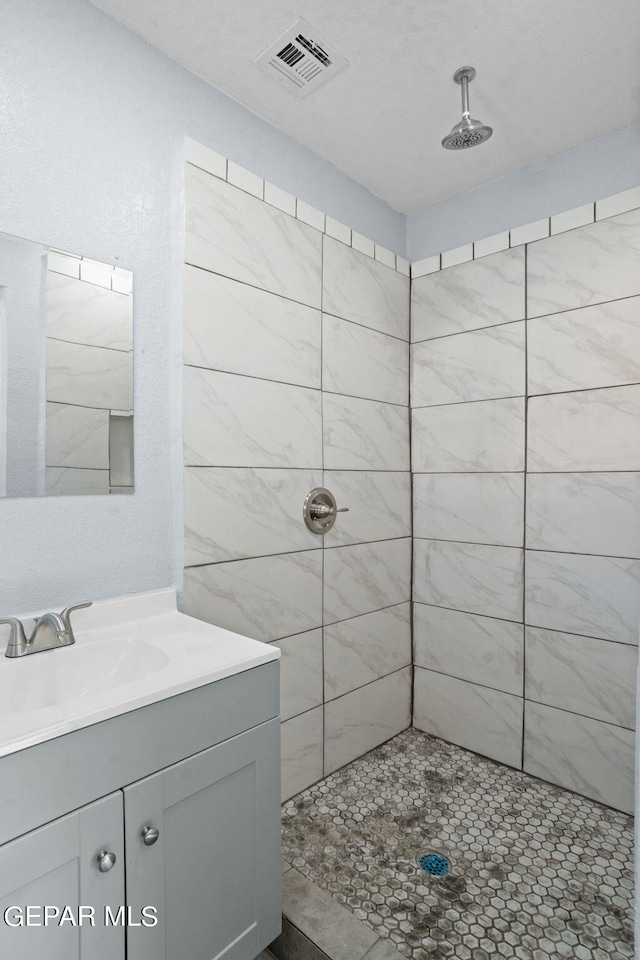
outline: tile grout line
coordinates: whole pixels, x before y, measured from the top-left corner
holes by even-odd
[[[525,318],[524,337],[525,351],[524,355],[525,367],[524,393],[525,397],[524,410],[524,451],[523,494],[522,565],[522,620],[523,624],[522,645],[522,731],[521,754],[521,769],[524,770],[525,760],[526,712],[526,653],[527,641],[524,626],[526,622],[526,574],[527,512],[527,478],[528,456],[528,424],[529,402],[528,363],[528,245],[525,245],[524,254],[524,308]]]

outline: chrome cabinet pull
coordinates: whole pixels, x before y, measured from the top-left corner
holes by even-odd
[[[146,824],[141,831],[141,835],[143,842],[146,846],[152,846],[159,839],[159,830],[156,828]]]
[[[116,855],[112,852],[110,852],[103,850],[98,853],[97,858],[98,868],[100,872],[105,873],[112,869],[116,862]]]

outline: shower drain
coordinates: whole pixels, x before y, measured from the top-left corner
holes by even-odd
[[[427,852],[419,855],[416,859],[419,866],[424,872],[432,876],[443,877],[449,874],[451,864],[448,858],[440,854],[432,852]]]

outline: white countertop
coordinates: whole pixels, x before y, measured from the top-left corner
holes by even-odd
[[[93,724],[278,659],[281,655],[278,648],[189,617],[177,611],[175,592],[167,591],[99,603],[71,615],[76,644],[15,659],[3,657],[9,632],[0,634],[0,757]]]

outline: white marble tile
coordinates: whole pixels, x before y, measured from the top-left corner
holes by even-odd
[[[447,676],[418,667],[415,668],[413,725],[418,729],[510,766],[521,768],[523,700],[510,694]]]
[[[320,307],[322,254],[322,236],[319,232],[255,197],[188,164],[186,176],[186,262],[316,307]]]
[[[325,230],[327,235],[336,239],[344,244],[351,245],[351,228],[337,220],[326,215],[325,226]]]
[[[325,235],[324,243],[323,292],[323,308],[326,312],[403,339],[409,340],[409,279],[396,271]]]
[[[276,640],[316,628],[322,624],[322,556],[320,550],[187,568],[185,572],[184,597],[184,613],[232,631],[262,641]]]
[[[549,236],[550,225],[548,217],[518,227],[510,231],[510,243],[511,247],[539,240]]]
[[[628,190],[612,195],[601,200],[596,201],[596,219],[600,220],[620,214],[634,209],[640,207],[640,185]]]
[[[640,296],[529,320],[527,327],[527,338],[529,395],[638,383],[640,379]]]
[[[411,536],[411,476],[409,472],[355,471],[324,471],[324,484],[335,496],[339,507],[348,507],[349,513],[340,513],[334,526],[323,538],[325,547]]]
[[[527,702],[525,712],[524,770],[531,774],[628,813],[634,813],[634,797],[635,735],[632,731],[596,720],[579,716],[544,705]]]
[[[524,399],[512,398],[414,409],[412,416],[412,464],[414,472],[517,472],[524,469],[525,424],[524,419]]]
[[[48,401],[98,408],[128,410],[133,408],[133,353],[99,347],[60,341],[47,337],[47,370],[46,397]]]
[[[364,470],[401,471],[409,469],[409,433],[408,408],[362,399],[329,394],[323,394],[324,436],[324,465],[326,469],[343,470]]]
[[[424,258],[411,264],[411,276],[412,280],[440,271],[441,267],[441,254],[440,253]]]
[[[80,264],[81,260],[77,257],[67,255],[50,250],[47,256],[47,264],[48,270],[57,273],[70,277],[79,279],[80,275]]]
[[[640,474],[632,472],[600,473],[583,473],[529,474],[527,481],[527,547],[541,550],[640,558]]]
[[[414,536],[429,539],[460,541],[509,546],[523,546],[524,473],[490,473],[444,474],[413,474],[413,506]]]
[[[410,278],[411,272],[411,266],[408,260],[396,254],[396,270],[405,276]]]
[[[637,647],[537,628],[526,627],[526,676],[525,695],[527,699],[631,729],[635,729]]]
[[[325,228],[325,214],[315,207],[299,199],[298,198],[297,203],[296,215],[298,219],[318,230],[323,232]]]
[[[133,335],[132,298],[105,288],[67,276],[49,271],[47,275],[46,320],[47,336],[61,340],[126,351],[131,351]]]
[[[527,296],[529,317],[553,313],[635,295],[640,293],[640,272],[637,267],[640,250],[640,209],[551,237],[530,247],[527,256]]]
[[[411,345],[411,395],[413,407],[520,396],[525,394],[525,322],[521,321],[426,341]]]
[[[262,178],[231,160],[229,160],[227,166],[227,179],[229,183],[258,198],[262,199],[264,192],[264,182]]]
[[[190,465],[319,468],[322,463],[321,391],[185,366],[184,371],[184,434],[185,464]]]
[[[325,776],[399,733],[411,725],[411,668],[407,667],[402,670],[380,679],[333,701],[325,705]]]
[[[281,726],[281,742],[282,802],[297,794],[323,777],[323,707],[319,707],[285,722]]]
[[[415,539],[414,544],[414,601],[502,619],[521,621],[523,606],[523,551],[515,548]]]
[[[522,697],[524,652],[523,625],[497,619],[416,603],[414,607],[414,632],[415,664],[426,669],[483,685]]]
[[[281,650],[280,667],[280,704],[281,720],[286,721],[290,718],[306,712],[323,703],[323,650],[322,629],[317,629],[273,642]]]
[[[437,254],[432,256],[422,259],[411,264],[411,276],[414,280],[422,276],[425,276],[437,272],[441,269],[441,254]]]
[[[324,694],[326,700],[332,700],[353,690],[411,664],[412,654],[410,615],[410,604],[407,602],[324,627]]]
[[[640,619],[640,561],[636,560],[533,551],[526,551],[526,595],[525,622],[531,625],[631,644],[637,644]]]
[[[588,203],[568,210],[556,215],[551,216],[550,220],[551,226],[550,231],[551,235],[567,231],[593,222],[595,218],[595,203]]]
[[[532,472],[625,471],[640,469],[640,386],[636,385],[535,397],[528,402],[528,452],[527,469]]]
[[[318,548],[322,548],[322,538],[310,532],[302,521],[302,506],[309,491],[321,483],[321,471],[237,468],[186,467],[184,477],[185,565],[203,564]]]
[[[408,601],[411,595],[411,539],[405,538],[328,549],[324,550],[324,623],[328,624],[361,615],[385,607]]]
[[[78,495],[109,494],[109,470],[82,469],[63,467],[46,467],[46,490],[48,495]]]
[[[296,216],[296,211],[297,201],[295,196],[270,183],[265,180],[264,189],[264,200],[271,205],[294,217]]]
[[[408,405],[408,378],[409,356],[408,343],[355,323],[325,314],[323,318],[322,360],[323,366],[322,386],[324,390],[342,394],[404,405]]]
[[[111,282],[113,291],[128,296],[132,295],[133,288],[133,274],[129,271],[122,268],[114,267],[113,274]]]
[[[194,267],[186,266],[184,280],[184,362],[192,365],[318,388],[321,384],[321,337],[322,323],[320,311],[296,302]]]
[[[185,137],[185,161],[196,166],[209,173],[223,179],[226,179],[227,171],[227,160],[224,156],[188,137]]]
[[[474,258],[477,259],[509,248],[510,243],[509,238],[509,231],[505,231],[477,241],[474,244]]]
[[[458,247],[442,252],[441,257],[441,266],[443,270],[462,263],[473,260],[473,243],[469,243]]]
[[[392,269],[396,270],[396,258],[394,253],[390,250],[376,243],[375,246],[375,259],[384,264]]]
[[[352,245],[354,249],[368,257],[374,258],[375,254],[375,245],[373,241],[353,229],[352,234]]]
[[[412,338],[414,342],[523,319],[525,315],[524,253],[522,249],[504,251],[414,280],[411,290],[412,304]]]
[[[71,406],[64,404],[46,403],[46,466],[51,467],[68,467],[102,469],[109,469],[109,411],[100,409]]]
[[[87,258],[83,258],[80,262],[80,279],[88,283],[97,285],[110,291],[113,275],[113,267],[101,261],[97,261]]]

